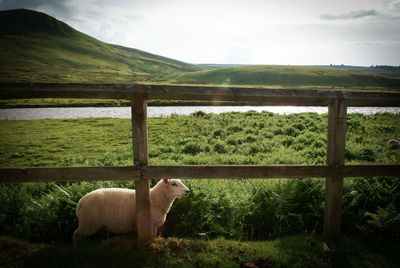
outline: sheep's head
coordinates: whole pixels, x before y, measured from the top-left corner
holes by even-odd
[[[184,197],[189,195],[190,191],[181,181],[180,179],[163,179],[163,181],[164,185],[171,194],[176,197]]]

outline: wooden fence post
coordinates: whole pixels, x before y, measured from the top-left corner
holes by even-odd
[[[134,156],[134,164],[140,168],[140,179],[136,183],[136,215],[138,239],[141,241],[148,241],[152,239],[151,225],[150,200],[150,184],[149,179],[143,178],[143,174],[141,167],[148,165],[147,131],[147,105],[145,93],[141,86],[137,86],[134,97],[131,102],[132,118],[132,132]]]
[[[347,107],[346,102],[341,92],[337,92],[338,98],[329,105],[328,110],[328,131],[327,154],[327,164],[332,167],[338,167],[344,165],[345,149],[345,139],[346,127]],[[326,178],[325,189],[324,231],[325,237],[334,237],[340,235],[341,229],[342,198],[343,190],[343,175],[336,172],[334,176]]]

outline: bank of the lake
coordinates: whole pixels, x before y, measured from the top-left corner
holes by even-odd
[[[30,108],[61,107],[130,107],[132,103],[128,100],[120,99],[76,99],[54,98],[33,98],[31,99],[6,99],[0,100],[0,109],[15,108]],[[148,106],[202,106],[209,105],[211,106],[217,103],[208,101],[172,100],[148,100],[147,102]],[[234,105],[245,105],[245,103],[234,102],[228,101],[218,102],[219,105],[227,106]]]
[[[97,118],[101,117],[114,118],[131,118],[131,107],[73,107],[63,108],[59,107],[57,108],[24,108],[0,109],[0,120],[24,120],[47,119],[62,119],[85,118]],[[148,117],[165,117],[173,115],[189,115],[198,111],[216,114],[231,112],[246,112],[250,111],[263,112],[272,112],[278,114],[313,113],[322,114],[327,112],[327,107],[299,106],[150,106],[148,109]],[[400,107],[348,107],[348,113],[374,114],[377,113],[400,113]]]

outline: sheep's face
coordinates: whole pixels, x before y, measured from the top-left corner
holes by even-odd
[[[164,185],[171,194],[176,197],[184,197],[189,195],[190,191],[181,181],[180,179],[164,179]]]

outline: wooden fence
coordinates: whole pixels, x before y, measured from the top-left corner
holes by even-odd
[[[133,166],[105,167],[66,167],[44,168],[0,168],[0,182],[25,182],[99,180],[136,180],[136,191],[138,235],[140,240],[151,240],[150,219],[149,180],[165,178],[219,179],[248,178],[326,178],[325,190],[324,235],[330,237],[340,235],[343,179],[345,177],[382,176],[400,176],[400,165],[344,165],[347,106],[400,107],[400,93],[357,92],[324,90],[268,89],[253,87],[176,86],[168,85],[110,84],[98,84],[4,83],[0,84],[0,99],[29,98],[82,98],[105,99],[131,99],[134,161]],[[147,100],[167,100],[194,100],[211,101],[217,104],[221,101],[236,101],[254,106],[263,105],[328,106],[327,165],[180,165],[168,166],[148,165],[147,130]]]

